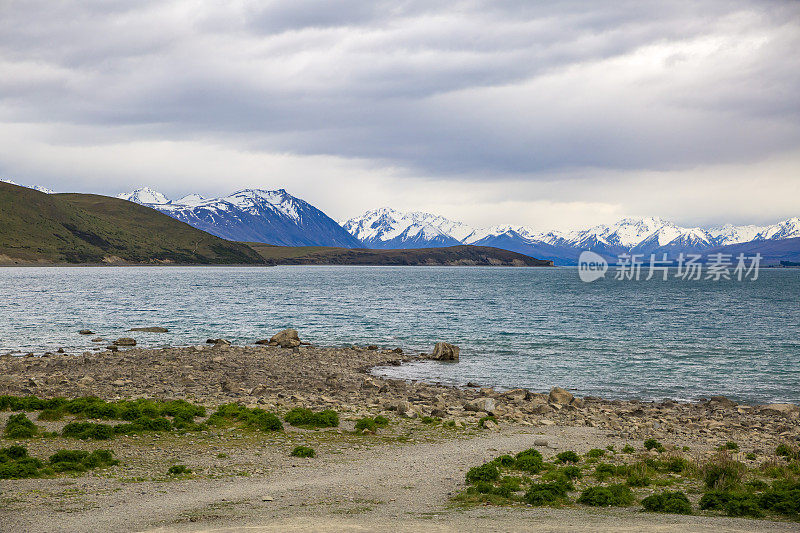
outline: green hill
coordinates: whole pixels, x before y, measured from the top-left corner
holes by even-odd
[[[264,259],[247,245],[223,240],[149,208],[123,200],[97,195],[71,193],[50,195],[27,188],[0,182],[0,263],[171,263],[194,264],[264,264]]]
[[[553,266],[553,262],[537,259],[511,251],[490,247],[463,245],[439,248],[403,249],[378,250],[372,249],[354,249],[331,247],[291,247],[275,246],[259,243],[246,243],[263,256],[267,263],[285,265],[380,265],[409,266],[416,265],[439,266]]]

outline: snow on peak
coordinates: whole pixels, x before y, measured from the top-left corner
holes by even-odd
[[[32,186],[22,185],[15,182],[13,180],[0,178],[0,182],[9,183],[7,184],[15,185],[28,188],[47,194],[53,194],[56,192],[46,187],[36,185]]]
[[[414,238],[421,238],[425,240],[444,239],[454,239],[461,242],[473,232],[472,228],[461,223],[452,221],[441,216],[423,212],[403,212],[387,207],[366,211],[363,215],[351,218],[342,224],[345,229],[362,242],[387,242],[399,237],[403,240],[408,240]]]
[[[787,239],[796,237],[800,237],[800,217],[793,217],[788,219],[767,227],[756,236],[756,240],[774,240]]]
[[[735,226],[731,224],[726,224],[721,226],[716,226],[709,229],[708,232],[714,240],[715,244],[720,245],[729,245],[749,242],[755,239],[760,233],[765,231],[767,228],[763,226],[747,225]]]
[[[289,194],[283,189],[272,190],[252,189],[243,189],[221,199],[221,200],[232,204],[246,212],[255,215],[260,214],[263,209],[268,209],[288,217],[296,221],[300,220],[300,210],[301,206],[300,201]]]
[[[181,198],[172,202],[174,204],[184,206],[194,207],[203,204],[209,200],[198,194],[189,194]]]
[[[148,187],[142,187],[131,192],[118,195],[117,198],[145,205],[159,205],[168,204],[169,200],[162,194]]]

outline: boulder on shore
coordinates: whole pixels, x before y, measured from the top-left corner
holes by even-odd
[[[271,346],[279,346],[283,348],[295,348],[300,346],[301,344],[297,330],[289,328],[287,328],[270,338],[267,344]]]
[[[124,337],[116,339],[112,344],[116,346],[136,346],[136,340],[132,338]]]
[[[494,399],[489,397],[482,397],[466,402],[463,407],[466,411],[475,412],[484,412],[492,414],[496,411],[496,403]]]
[[[549,394],[549,402],[554,404],[558,404],[564,406],[569,405],[572,401],[574,397],[573,395],[564,389],[559,387],[553,387]]]
[[[459,361],[459,354],[460,350],[458,346],[445,342],[436,342],[431,358],[435,360],[446,361]]]
[[[78,332],[81,335],[93,335],[94,333],[94,332],[88,329],[83,329]]]

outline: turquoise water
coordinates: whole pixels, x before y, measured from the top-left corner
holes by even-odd
[[[800,270],[762,270],[759,279],[751,282],[625,281],[606,280],[588,284],[580,282],[575,269],[416,267],[281,267],[267,268],[209,267],[35,268],[0,268],[0,353],[40,353],[62,347],[73,353],[97,347],[76,331],[87,327],[110,340],[123,335],[129,327],[155,325],[169,327],[170,334],[134,334],[141,345],[197,344],[209,337],[223,337],[239,343],[254,342],[288,326],[298,328],[303,338],[320,345],[371,344],[429,352],[438,339],[461,345],[460,364],[427,362],[379,370],[384,375],[462,385],[470,380],[487,386],[546,390],[557,384],[582,394],[611,398],[686,399],[722,394],[744,402],[800,401]]]

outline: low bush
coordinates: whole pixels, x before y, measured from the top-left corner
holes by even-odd
[[[173,465],[167,470],[167,475],[174,476],[188,474],[192,472],[186,465]]]
[[[509,455],[502,455],[495,458],[492,462],[500,467],[509,468],[513,468],[516,462],[516,460],[513,456]]]
[[[304,458],[312,458],[316,456],[316,452],[313,448],[301,445],[294,448],[291,453],[291,456],[295,457]]]
[[[572,451],[565,451],[557,454],[556,458],[556,462],[561,464],[568,463],[578,463],[580,460],[580,458],[576,452]]]
[[[601,482],[609,478],[620,474],[621,473],[627,473],[627,467],[623,465],[619,467],[608,463],[599,463],[595,468],[594,476],[597,480]]]
[[[373,419],[378,426],[381,427],[387,427],[390,423],[389,419],[386,417],[382,415],[377,415]]]
[[[498,480],[500,477],[500,472],[494,464],[490,463],[471,468],[466,475],[466,480],[468,483],[475,484],[481,481],[488,482],[492,482]]]
[[[55,472],[83,472],[90,469],[117,465],[120,461],[113,459],[113,453],[109,450],[96,450],[91,453],[83,450],[60,450],[51,456],[49,460],[49,464]]]
[[[597,448],[589,450],[586,454],[587,458],[592,458],[594,459],[602,457],[606,454],[606,451],[602,449],[595,449]]]
[[[555,503],[566,500],[568,491],[575,490],[571,483],[559,481],[555,481],[547,483],[532,483],[524,496],[525,502],[532,505],[546,505]]]
[[[627,444],[623,447],[622,452],[623,453],[627,454],[631,454],[635,453],[635,448],[632,446]]]
[[[784,457],[790,460],[800,457],[800,453],[795,448],[785,443],[781,443],[776,449],[775,454],[778,456]]]
[[[652,450],[656,450],[658,452],[663,452],[665,449],[663,445],[660,442],[653,438],[650,438],[644,441],[644,446],[648,451]]]
[[[732,441],[729,441],[722,445],[718,448],[719,450],[738,451],[739,447],[737,443]]]
[[[376,432],[378,428],[378,425],[373,418],[366,417],[357,421],[355,425],[355,431],[365,431]]]
[[[496,418],[492,415],[482,417],[479,421],[478,426],[483,429],[487,428],[486,424],[487,422],[491,422],[495,424],[497,424],[498,423]]]
[[[622,506],[631,504],[634,500],[634,496],[629,487],[621,484],[589,487],[583,491],[577,501],[583,504],[593,506]]]
[[[248,427],[264,431],[279,431],[283,429],[283,425],[277,415],[259,408],[250,408],[234,403],[221,405],[207,420],[208,424],[221,427],[236,423],[241,423]]]
[[[580,468],[574,465],[572,466],[567,466],[560,469],[559,471],[563,473],[566,478],[571,480],[580,479],[582,476],[582,472]]]
[[[679,514],[692,514],[692,507],[687,497],[684,493],[679,491],[673,492],[666,491],[658,494],[654,494],[643,499],[642,504],[646,511]]]
[[[298,427],[314,428],[337,427],[339,424],[339,418],[337,412],[330,410],[326,410],[319,412],[314,412],[309,409],[303,408],[294,408],[284,416],[284,420],[291,425]]]
[[[15,445],[10,447],[0,449],[0,479],[21,479],[26,478],[39,477],[42,464],[40,460],[29,457],[26,447]]]
[[[771,489],[758,496],[758,501],[761,508],[775,512],[795,519],[800,518],[800,483],[796,482],[776,482]]]
[[[11,439],[29,438],[33,437],[38,433],[38,429],[34,423],[24,414],[20,413],[21,414],[11,415],[8,420],[4,432],[4,437]]]

